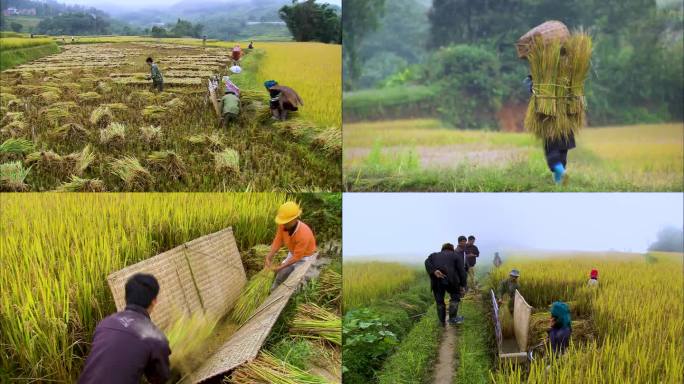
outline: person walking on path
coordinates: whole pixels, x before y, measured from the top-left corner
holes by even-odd
[[[152,88],[158,90],[156,91],[163,92],[163,77],[157,65],[153,60],[151,56],[146,59],[146,63],[150,66],[151,75],[147,78],[152,80]]]
[[[495,252],[495,256],[493,262],[494,266],[497,268],[501,266],[502,262],[501,257],[500,258],[499,252]]]
[[[476,260],[479,256],[480,252],[478,248],[475,244],[476,236],[470,235],[467,240],[465,248],[466,261],[466,265],[468,269],[468,285],[469,289],[475,288],[475,270]]]
[[[466,272],[466,278],[467,280],[468,276],[469,267],[466,261],[466,252],[467,238],[462,235],[458,237],[457,244],[455,251],[463,260],[465,272]],[[466,290],[467,288],[467,281],[466,283]]]
[[[135,274],[125,283],[125,294],[126,306],[124,310],[106,317],[96,327],[90,352],[86,360],[84,368],[78,381],[79,384],[140,384],[143,374],[150,384],[162,384],[167,382],[170,376],[169,359],[171,352],[167,338],[151,321],[150,314],[155,306],[160,287],[154,276],[147,274]]]
[[[316,241],[313,233],[309,226],[299,219],[302,213],[301,209],[297,203],[290,201],[281,205],[275,218],[277,226],[275,237],[272,243],[270,252],[265,259],[265,268],[272,268],[276,273],[276,277],[271,289],[272,290],[285,281],[295,268],[309,259],[316,251]],[[272,266],[273,256],[285,245],[288,250],[288,256],[280,265]]]
[[[272,118],[276,120],[283,121],[287,119],[288,111],[297,111],[299,106],[303,106],[304,104],[301,98],[294,89],[289,87],[280,85],[274,80],[269,80],[264,83],[265,88],[269,91],[270,98],[270,109],[272,114]]]
[[[446,318],[447,310],[445,302],[445,296],[448,291],[450,298],[448,311],[449,313],[449,324],[461,324],[465,318],[458,316],[458,311],[461,295],[465,293],[466,283],[466,275],[463,257],[455,252],[453,244],[447,243],[442,246],[441,252],[431,253],[425,261],[425,267],[431,281],[431,288],[436,302],[438,318],[442,326],[446,326]]]
[[[498,304],[501,305],[505,296],[507,295],[509,296],[508,307],[510,313],[513,313],[514,307],[515,291],[519,289],[518,279],[520,275],[519,271],[516,269],[512,269],[509,274],[509,278],[502,281],[499,285],[497,292],[499,296],[498,300]]]

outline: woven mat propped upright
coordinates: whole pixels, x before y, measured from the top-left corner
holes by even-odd
[[[529,324],[532,307],[528,305],[528,304],[518,290],[515,291],[514,314],[514,331],[516,340],[520,351],[526,351],[527,349],[529,332]]]
[[[155,308],[150,317],[158,327],[163,330],[174,323],[178,316],[204,311],[221,316],[228,312],[233,306],[247,281],[240,254],[231,227],[218,232],[201,237],[153,257],[110,274],[107,279],[118,311],[125,309],[125,284],[129,277],[137,273],[149,273],[156,277],[160,285],[160,291]]]

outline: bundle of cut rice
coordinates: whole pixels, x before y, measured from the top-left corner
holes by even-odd
[[[84,127],[78,124],[72,123],[68,123],[58,127],[51,131],[51,135],[57,138],[65,140],[74,141],[83,140],[87,138],[88,132]]]
[[[533,313],[530,318],[528,345],[531,348],[548,341],[548,331],[552,325],[550,312],[546,311],[544,312]],[[594,339],[595,331],[590,320],[584,319],[576,319],[571,322],[571,337],[574,343],[590,341]]]
[[[262,351],[256,359],[241,366],[231,375],[231,382],[234,384],[328,384],[329,382],[323,378],[311,374],[288,363],[277,358],[266,351]]]
[[[0,146],[0,154],[19,154],[19,155],[33,151],[35,148],[35,144],[31,141],[21,138],[11,138],[4,141]]]
[[[24,182],[29,173],[32,167],[24,168],[22,163],[18,161],[0,164],[0,191],[11,192],[20,192],[29,191],[29,186]]]
[[[179,180],[186,176],[187,174],[185,165],[181,158],[173,151],[156,151],[148,155],[148,162],[158,169],[166,173],[171,178],[175,180]]]
[[[90,119],[90,123],[94,125],[94,126],[103,127],[107,126],[111,122],[113,118],[112,111],[108,107],[101,105],[96,108],[91,114]]]
[[[57,189],[56,192],[102,192],[106,191],[104,183],[99,179],[87,179],[72,175],[69,182],[62,183]]]
[[[217,172],[222,172],[227,171],[231,173],[240,174],[240,163],[239,154],[236,150],[230,149],[224,149],[223,151],[214,153],[214,158],[215,168]]]
[[[231,318],[239,324],[242,324],[250,318],[254,312],[268,296],[275,277],[275,272],[270,269],[263,269],[249,280],[232,310]]]
[[[147,169],[144,168],[135,157],[126,157],[115,160],[111,163],[112,172],[120,178],[125,184],[126,189],[132,191],[143,191],[149,188],[153,185],[154,179]]]
[[[108,127],[100,130],[100,142],[103,144],[116,144],[118,145],[123,143],[125,139],[125,126],[120,123],[111,123]]]
[[[333,313],[312,303],[306,303],[298,306],[297,313],[292,321],[290,329],[290,333],[301,337],[317,339],[323,339],[336,345],[341,346],[342,337],[341,328],[341,318]]]
[[[582,31],[571,34],[567,39],[544,39],[541,35],[533,38],[527,56],[533,81],[533,94],[530,99],[525,119],[525,127],[536,136],[544,140],[563,140],[578,132],[585,123],[586,105],[584,93],[584,84],[588,75],[590,63],[592,46],[591,37]]]
[[[140,131],[143,139],[148,146],[154,147],[158,146],[161,142],[162,134],[162,130],[160,126],[155,126],[151,125],[149,126],[144,126],[140,128]]]

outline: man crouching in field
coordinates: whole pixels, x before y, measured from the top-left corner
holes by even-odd
[[[276,277],[270,290],[272,290],[285,281],[294,270],[298,266],[302,264],[316,252],[316,241],[313,233],[310,227],[299,219],[303,211],[296,202],[285,202],[279,209],[275,221],[278,226],[275,237],[272,243],[270,252],[265,259],[265,268],[272,268],[276,273]],[[273,258],[284,244],[289,251],[287,257],[280,265],[272,266]]]
[[[457,315],[461,295],[465,292],[467,282],[463,256],[456,253],[452,244],[447,243],[442,246],[441,252],[433,253],[425,260],[425,268],[431,280],[431,288],[436,302],[438,319],[443,327],[445,325],[446,315],[445,295],[448,292],[450,296],[449,307],[449,324],[461,324],[463,321],[463,317]]]
[[[86,361],[84,369],[79,379],[79,384],[138,384],[144,374],[150,384],[165,383],[170,377],[169,359],[170,350],[167,338],[152,322],[149,315],[154,307],[159,290],[159,284],[154,276],[147,274],[135,274],[126,282],[125,289],[126,309],[107,317],[98,324],[94,334],[91,351]]]

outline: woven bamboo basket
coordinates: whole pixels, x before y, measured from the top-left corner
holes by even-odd
[[[570,33],[566,25],[560,21],[553,20],[547,21],[533,28],[519,38],[516,44],[517,56],[522,59],[526,58],[530,50],[531,45],[535,42],[536,36],[540,36],[543,42],[547,42],[553,40],[558,40],[562,43],[569,39]]]

